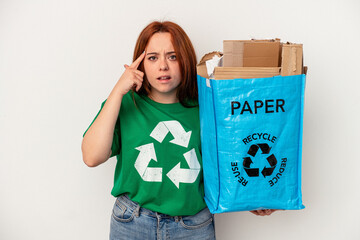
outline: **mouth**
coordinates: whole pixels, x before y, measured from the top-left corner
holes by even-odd
[[[163,75],[165,76],[161,76],[156,79],[158,80],[169,80],[172,78],[168,75]]]

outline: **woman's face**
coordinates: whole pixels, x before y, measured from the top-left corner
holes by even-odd
[[[179,101],[176,96],[177,90],[182,78],[179,65],[175,51],[171,41],[171,34],[166,32],[164,33],[156,33],[151,37],[147,46],[145,50],[146,54],[144,60],[144,67],[146,76],[151,86],[149,97],[155,101],[162,103],[174,103]]]

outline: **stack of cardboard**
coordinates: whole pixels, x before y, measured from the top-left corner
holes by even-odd
[[[219,57],[223,56],[222,65],[214,68],[213,75],[211,77],[217,80],[223,79],[246,78],[259,78],[272,77],[278,75],[286,76],[306,73],[306,68],[303,67],[303,44],[281,43],[279,39],[273,39],[269,40],[223,40],[223,53],[217,52],[208,53],[203,57],[198,65],[198,74],[208,79],[209,77],[206,67],[206,61],[211,59],[216,55]]]

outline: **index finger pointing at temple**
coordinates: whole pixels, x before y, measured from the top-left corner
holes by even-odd
[[[132,68],[133,68],[137,69],[141,62],[144,58],[145,54],[145,50],[130,66]]]

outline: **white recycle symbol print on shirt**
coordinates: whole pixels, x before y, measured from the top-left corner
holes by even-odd
[[[140,151],[140,152],[135,162],[135,167],[138,172],[144,181],[155,182],[162,182],[162,167],[148,167],[151,160],[157,160],[155,149],[153,143],[149,143],[135,148]],[[174,121],[165,121],[159,122],[153,130],[150,135],[153,138],[157,141],[161,143],[169,132],[171,133],[174,139],[169,142],[187,148],[191,137],[192,131],[186,132],[182,126],[178,121],[172,120]],[[193,183],[197,178],[201,168],[194,148],[189,151],[183,154],[186,161],[188,163],[189,169],[180,168],[180,162],[165,175],[174,183],[178,189],[180,182],[185,183]]]

